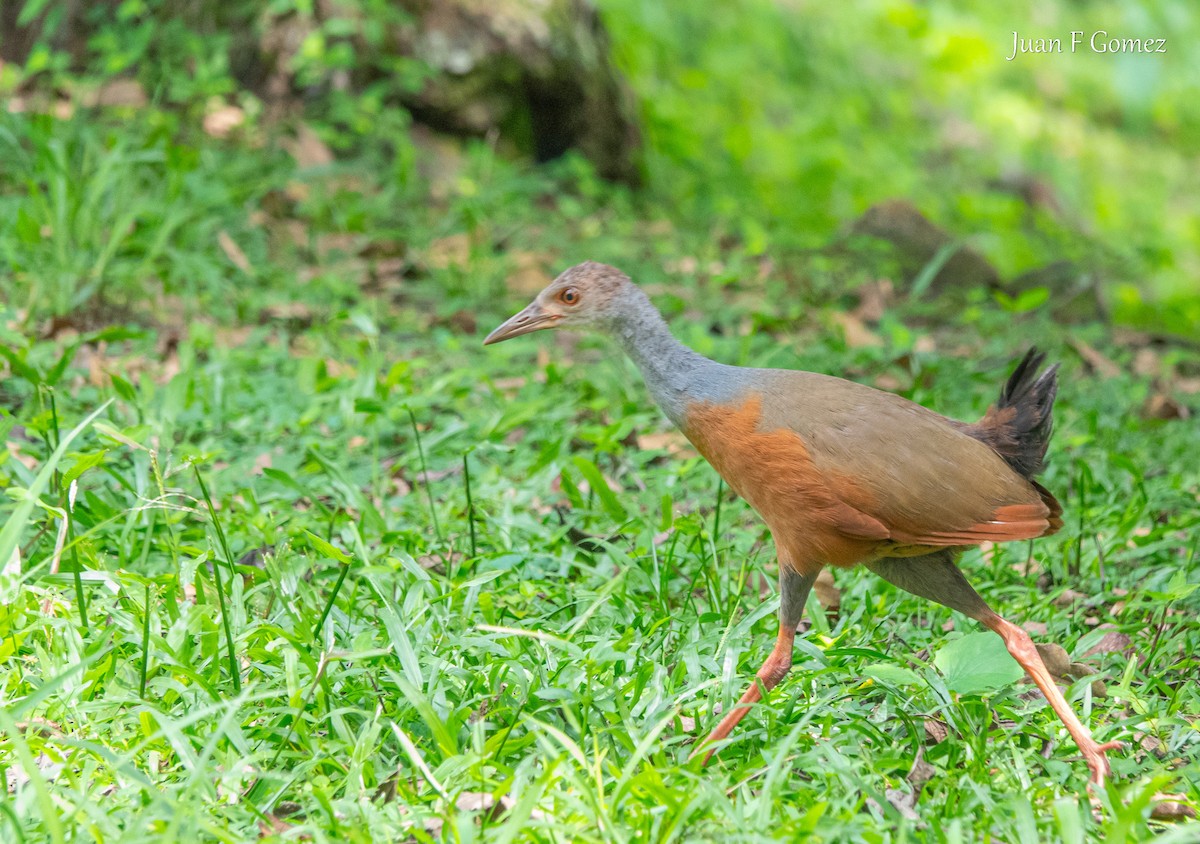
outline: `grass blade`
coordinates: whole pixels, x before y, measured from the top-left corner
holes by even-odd
[[[442,541],[442,535],[436,512],[430,477],[427,466],[421,438],[418,426],[411,408],[406,408],[409,416],[417,447],[420,463],[422,480],[428,499],[431,519],[438,541]]]
[[[227,646],[227,655],[230,673],[234,684],[235,693],[240,693],[241,689],[240,673],[237,663],[223,582],[220,572],[220,560],[214,559],[213,572],[218,596],[223,628],[225,633]],[[197,465],[193,463],[193,468],[205,501],[227,565],[229,569],[231,578],[236,575],[228,545],[223,529],[202,476]]]
[[[48,486],[62,458],[73,440],[87,428],[111,403],[111,398],[90,414],[63,438],[40,470],[23,498],[0,531],[0,561],[9,561],[19,543],[20,537],[28,523],[35,506],[37,499]]]

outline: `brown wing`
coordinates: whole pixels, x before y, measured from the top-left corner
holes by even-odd
[[[906,545],[951,546],[1034,538],[1053,531],[1061,524],[1053,497],[1014,471],[992,448],[957,429],[949,420],[901,397],[843,380],[809,373],[774,370],[762,372],[756,386],[764,395],[759,430],[790,429],[801,437],[816,469],[827,479],[827,488],[841,503],[885,528],[891,540]],[[860,518],[839,519],[839,531],[849,536],[861,536]]]

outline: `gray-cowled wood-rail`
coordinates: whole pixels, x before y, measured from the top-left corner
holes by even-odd
[[[646,295],[618,269],[589,261],[566,270],[524,309],[489,334],[486,345],[547,328],[591,329],[614,339],[637,364],[655,401],[732,488],[752,506],[768,525],[778,550],[780,599],[778,639],[753,682],[704,742],[706,760],[752,706],[790,671],[796,628],[810,590],[823,567],[864,565],[895,586],[962,612],[1000,635],[1009,651],[1037,685],[1082,752],[1096,784],[1111,773],[1105,754],[1120,742],[1097,743],[1064,698],[1027,633],[992,610],[968,583],[955,561],[964,548],[987,541],[1029,540],[1056,532],[1061,526],[1061,507],[1051,493],[1033,479],[1041,470],[1050,434],[1057,366],[1038,373],[1043,357],[1032,350],[1022,360],[985,416],[972,425],[952,420],[901,397],[846,380],[810,372],[729,366],[709,360],[678,342]]]

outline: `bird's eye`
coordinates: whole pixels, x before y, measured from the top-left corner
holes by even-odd
[[[561,292],[559,297],[562,302],[568,305],[575,305],[579,300],[579,295],[578,290],[572,287],[568,287]]]

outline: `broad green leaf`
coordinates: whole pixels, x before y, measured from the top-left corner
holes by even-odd
[[[136,388],[130,382],[116,374],[110,375],[113,387],[120,397],[129,402],[136,403],[137,393]]]
[[[911,669],[887,663],[874,663],[863,668],[862,673],[866,676],[875,680],[895,685],[909,685],[921,683],[920,677]]]
[[[356,413],[373,414],[383,413],[386,409],[385,405],[377,399],[373,398],[356,398],[354,401],[354,409]]]
[[[945,677],[947,686],[951,691],[962,694],[985,692],[1002,688],[1016,681],[1024,672],[1009,653],[1000,637],[992,633],[979,632],[969,634],[945,644],[935,656],[934,663]]]
[[[63,487],[67,487],[89,469],[102,464],[107,453],[107,449],[102,449],[98,451],[76,454],[74,462],[65,471],[61,482]]]

